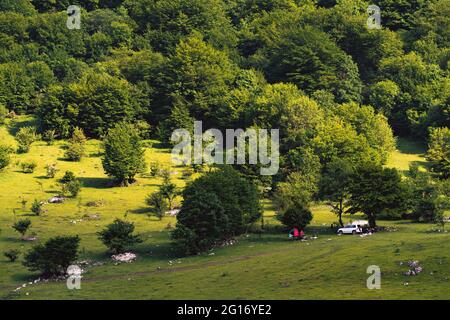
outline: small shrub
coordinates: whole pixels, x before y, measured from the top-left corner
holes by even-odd
[[[31,222],[30,219],[21,219],[12,225],[12,228],[21,234],[22,236],[23,237],[31,226]]]
[[[167,200],[169,204],[169,207],[172,211],[173,207],[173,203],[178,193],[176,185],[171,181],[170,174],[163,177],[163,183],[159,188],[159,193]]]
[[[7,167],[10,163],[11,159],[10,156],[11,150],[9,147],[0,145],[0,170],[2,170]]]
[[[15,249],[11,249],[4,252],[4,256],[9,259],[10,262],[14,262],[18,259],[20,252],[20,251]]]
[[[74,263],[78,256],[78,250],[80,239],[78,236],[60,236],[49,239],[45,244],[40,244],[35,246],[25,255],[23,265],[27,267],[31,271],[39,271],[44,275],[49,276],[65,274],[68,267]]]
[[[81,161],[81,160],[85,153],[85,150],[84,145],[74,143],[70,143],[72,144],[69,144],[65,153],[65,158],[70,161],[74,161],[76,162]]]
[[[142,243],[142,239],[138,236],[133,234],[134,230],[134,224],[118,219],[116,219],[113,223],[108,225],[105,229],[97,233],[99,238],[102,242],[111,252],[116,253],[120,253],[124,252],[126,248],[138,243]]]
[[[162,192],[155,192],[147,197],[146,200],[146,204],[152,207],[157,218],[158,217],[161,221],[169,207],[169,205],[166,199],[163,194],[160,193]]]
[[[68,183],[72,181],[75,181],[76,179],[76,178],[75,174],[71,171],[66,171],[65,174],[61,180],[61,183]]]
[[[170,170],[166,168],[162,168],[161,170],[160,168],[159,175],[163,180],[164,181],[170,180]]]
[[[135,125],[138,131],[141,138],[142,139],[148,139],[150,138],[151,126],[146,121],[142,120],[138,120]]]
[[[37,166],[37,163],[34,161],[28,161],[26,162],[21,162],[20,165],[21,168],[23,173],[27,173],[27,174],[31,173],[35,173],[34,172]]]
[[[38,140],[39,140],[39,136],[37,135],[36,130],[34,127],[21,127],[16,135],[16,139],[18,143],[18,152],[21,153],[27,153],[30,149],[32,143]]]
[[[24,210],[26,209],[26,204],[29,202],[26,200],[22,197],[21,196],[21,200],[20,202],[22,206],[23,211]]]
[[[59,170],[56,164],[49,164],[51,165],[46,165],[47,179],[48,178],[54,178],[56,174]]]
[[[81,184],[77,179],[73,180],[63,184],[62,187],[62,193],[63,195],[67,195],[71,197],[76,197],[79,193],[81,189]]]
[[[68,160],[73,161],[80,161],[85,154],[85,151],[86,137],[84,134],[83,130],[79,128],[75,128],[72,136],[70,140],[69,139],[69,144],[65,154],[65,156]]]
[[[54,130],[48,130],[43,133],[43,139],[47,144],[48,146],[53,145],[56,138],[56,131]]]
[[[40,216],[42,214],[43,210],[43,203],[35,199],[31,207],[31,210],[36,216]]]
[[[159,175],[160,173],[161,167],[159,162],[153,162],[151,163],[150,164],[150,175],[153,177],[155,177]]]

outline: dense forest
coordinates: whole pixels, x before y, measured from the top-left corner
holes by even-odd
[[[55,129],[61,137],[67,137],[74,125],[83,128],[89,136],[97,137],[119,119],[141,120],[151,124],[153,134],[161,134],[193,118],[203,120],[210,127],[285,126],[285,133],[296,126],[282,120],[296,121],[292,115],[306,109],[309,136],[318,132],[325,118],[340,118],[342,122],[332,120],[333,130],[348,131],[365,139],[370,146],[385,149],[382,141],[377,141],[351,118],[365,118],[382,126],[385,116],[397,135],[412,135],[426,140],[432,127],[449,127],[449,1],[372,1],[381,8],[382,29],[369,30],[366,25],[368,3],[364,1],[242,0],[170,0],[165,1],[145,0],[126,1],[100,0],[56,1],[2,0],[0,4],[0,77],[1,81],[0,102],[10,111],[17,113],[35,113],[40,117],[43,129]],[[66,27],[67,9],[71,3],[82,7],[81,30],[71,30]],[[296,139],[289,148],[305,143]]]
[[[345,167],[365,163],[382,166],[395,146],[395,136],[411,137],[430,144],[428,155],[435,177],[445,179],[449,177],[450,113],[450,48],[449,44],[450,0],[375,0],[371,2],[355,0],[104,0],[1,0],[0,6],[0,110],[4,117],[14,114],[34,114],[38,120],[40,132],[63,139],[71,137],[79,127],[88,138],[101,138],[120,121],[134,122],[143,138],[155,138],[168,144],[174,128],[192,129],[194,120],[202,120],[204,128],[280,128],[281,169],[278,175],[270,178],[258,176],[256,167],[240,166],[241,173],[265,185],[275,185],[283,206],[293,194],[307,202],[320,196],[320,179]],[[381,28],[370,30],[367,26],[369,3],[381,8]],[[80,29],[67,28],[69,4],[82,7]]]

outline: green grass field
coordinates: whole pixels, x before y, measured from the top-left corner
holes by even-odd
[[[292,242],[280,228],[270,204],[265,202],[266,231],[263,235],[251,234],[241,236],[235,245],[216,249],[203,255],[181,258],[175,255],[170,246],[169,232],[176,222],[175,218],[166,217],[161,221],[149,216],[143,199],[162,182],[159,178],[139,177],[137,184],[127,188],[110,188],[108,178],[104,175],[99,154],[99,141],[88,141],[88,156],[79,163],[63,161],[63,142],[48,147],[44,142],[35,143],[29,154],[15,155],[12,163],[0,176],[0,297],[4,299],[341,299],[450,299],[450,233],[428,232],[435,227],[429,224],[416,224],[405,221],[379,221],[380,225],[393,227],[397,231],[380,233],[370,236],[337,236],[329,225],[337,220],[324,205],[313,207],[314,219],[306,231],[307,235],[317,235],[317,239],[303,242]],[[4,250],[16,248],[25,252],[34,244],[20,240],[20,235],[11,228],[11,224],[22,216],[32,219],[31,233],[35,233],[40,242],[56,235],[78,235],[82,238],[80,260],[89,260],[105,264],[86,268],[80,290],[68,290],[64,281],[28,285],[38,277],[22,266],[21,261],[10,263],[3,255]],[[127,264],[114,264],[95,233],[116,218],[125,218],[135,224],[144,241],[133,250],[138,256],[137,262]],[[47,204],[43,215],[39,217],[31,216],[30,206],[34,199],[46,200],[53,196],[58,188],[57,181],[66,170],[73,170],[84,186],[78,198],[69,200],[62,204]],[[387,164],[405,171],[413,160],[426,167],[423,147],[410,141],[400,140],[398,149]],[[366,289],[367,270],[368,265],[378,265],[382,271],[381,290]],[[146,154],[148,162],[158,161],[168,166],[170,162],[169,150],[148,148]],[[399,263],[418,259],[425,271],[412,278],[402,274],[409,269]],[[38,169],[32,174],[23,174],[17,162],[35,159]],[[60,171],[54,180],[45,178],[45,165],[57,162]],[[3,143],[14,144],[14,140],[5,127],[0,127],[0,138]],[[184,185],[179,168],[171,168],[174,178],[180,187]],[[88,207],[87,202],[102,200],[103,206]],[[89,220],[83,217],[87,215],[99,214],[100,220]],[[28,284],[23,289],[13,291],[24,284]],[[361,217],[345,217],[346,221]],[[22,200],[28,201],[24,209]]]

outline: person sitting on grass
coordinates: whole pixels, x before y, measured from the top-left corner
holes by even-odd
[[[303,231],[304,230],[300,230],[296,227],[294,227],[289,233],[289,238],[293,238],[295,240],[299,240],[303,239],[305,235]]]
[[[305,234],[303,230],[300,230],[299,237],[300,241],[301,240],[305,238]]]

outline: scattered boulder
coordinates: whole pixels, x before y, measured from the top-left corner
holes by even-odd
[[[64,197],[60,196],[55,196],[48,200],[48,203],[54,204],[57,203],[63,203],[65,199]]]
[[[406,272],[405,271],[404,275],[409,276],[415,276],[422,272],[423,270],[424,269],[420,266],[419,261],[415,260],[411,261],[408,261],[407,264],[410,269]]]
[[[167,215],[174,217],[177,216],[177,215],[180,211],[180,209],[172,209],[174,210],[170,210],[166,212],[166,216]]]
[[[128,263],[135,262],[133,261],[137,258],[136,254],[130,252],[126,252],[126,253],[114,255],[112,257],[113,260],[117,262],[124,262]]]
[[[99,214],[86,214],[82,217],[85,218],[87,220],[100,220],[100,218],[101,218]]]

